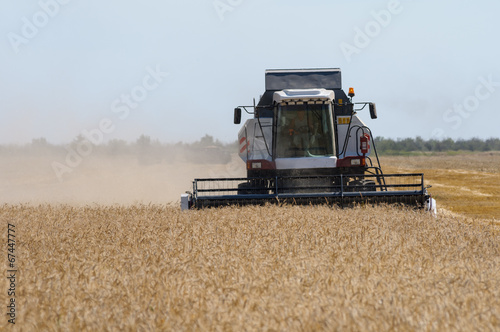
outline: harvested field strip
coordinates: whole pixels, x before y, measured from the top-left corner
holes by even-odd
[[[191,330],[208,331],[212,330],[257,331],[267,330],[304,331],[360,330],[365,331],[410,330],[500,330],[500,229],[496,224],[445,216],[434,218],[420,212],[389,207],[361,207],[342,210],[325,207],[239,207],[183,212],[176,206],[92,207],[5,205],[0,210],[2,223],[16,223],[19,255],[19,326],[26,330]],[[4,291],[8,284],[3,277],[0,286]],[[0,328],[7,328],[5,319],[0,322]]]
[[[477,153],[471,154],[432,156],[402,157],[384,157],[381,162],[385,173],[394,173],[415,172],[424,173],[426,183],[433,186],[430,191],[438,203],[438,208],[443,207],[453,212],[476,218],[493,218],[500,221],[500,153]]]

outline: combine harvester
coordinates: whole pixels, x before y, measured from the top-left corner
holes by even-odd
[[[384,174],[381,169],[372,132],[358,116],[358,112],[367,108],[372,119],[377,119],[376,104],[369,102],[353,102],[354,88],[349,88],[348,96],[341,88],[341,69],[302,69],[298,70],[269,70],[265,72],[266,89],[257,106],[240,106],[234,110],[234,124],[240,124],[242,110],[253,115],[240,130],[238,136],[240,146],[239,155],[246,164],[247,178],[224,178],[194,179],[192,192],[181,195],[181,209],[272,203],[303,204],[335,204],[343,207],[359,203],[400,203],[435,211],[435,201],[430,197],[424,184],[423,174]]]

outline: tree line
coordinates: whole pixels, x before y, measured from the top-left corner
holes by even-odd
[[[172,161],[181,159],[197,163],[227,163],[231,159],[231,155],[238,152],[239,148],[238,140],[231,143],[224,143],[207,134],[197,141],[189,143],[182,142],[172,143],[163,143],[146,135],[142,135],[134,141],[130,142],[118,139],[114,139],[102,144],[92,147],[93,153],[111,155],[132,155],[137,156],[139,160],[148,163],[154,163],[164,161]],[[500,138],[478,139],[478,138],[454,140],[450,138],[441,140],[431,139],[426,141],[420,137],[399,139],[376,137],[374,141],[378,154],[393,155],[420,152],[441,152],[458,151],[471,152],[500,151]],[[31,143],[22,145],[0,145],[0,155],[12,153],[23,153],[35,155],[51,152],[58,153],[66,153],[71,149],[77,150],[85,144],[91,144],[82,136],[78,136],[71,143],[63,145],[51,144],[44,138],[33,139]]]
[[[97,156],[103,155],[112,156],[131,156],[136,157],[140,164],[154,164],[163,162],[186,161],[196,163],[218,163],[223,164],[228,163],[231,159],[231,155],[237,150],[238,146],[236,142],[232,143],[224,143],[207,134],[197,141],[189,143],[182,142],[172,143],[165,143],[146,135],[142,135],[135,140],[131,142],[120,139],[113,139],[98,145],[94,145],[84,137],[80,135],[68,144],[53,144],[49,142],[44,138],[33,139],[31,143],[20,145],[0,145],[0,156],[20,154],[35,156],[49,155],[65,155],[71,152],[76,154],[85,155],[87,150],[92,152],[90,154]]]
[[[413,152],[441,152],[460,151],[469,152],[500,151],[500,138],[491,138],[483,140],[478,138],[473,138],[465,140],[463,139],[454,140],[450,138],[439,140],[433,139],[425,140],[420,137],[413,138],[395,139],[380,137],[375,137],[375,143],[377,152],[381,154],[401,154]]]

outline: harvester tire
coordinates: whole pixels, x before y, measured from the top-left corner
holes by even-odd
[[[376,186],[375,181],[371,180],[361,179],[354,181],[350,182],[348,186],[346,191],[351,192],[361,192],[372,191],[376,191]]]
[[[246,182],[244,183],[242,183],[238,184],[238,195],[243,195],[252,194],[251,190],[248,190],[249,187],[250,189],[250,184]]]
[[[238,195],[245,195],[252,194],[257,195],[262,194],[266,194],[268,193],[267,182],[263,180],[251,180],[251,182],[246,182],[238,184]]]

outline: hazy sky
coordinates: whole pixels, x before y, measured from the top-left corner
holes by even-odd
[[[234,106],[250,104],[264,92],[264,69],[341,67],[344,87],[354,86],[356,93],[355,101],[376,101],[379,118],[371,121],[367,111],[360,114],[376,136],[393,137],[424,137],[481,138],[500,137],[500,38],[500,1],[412,1],[408,0],[394,1],[201,0],[183,1],[54,0],[24,1],[0,0],[0,143],[24,143],[43,136],[53,143],[66,143],[85,131],[96,141],[118,138],[133,141],[142,133],[165,142],[194,141],[208,133],[225,142],[235,141],[240,126],[232,124]]]

